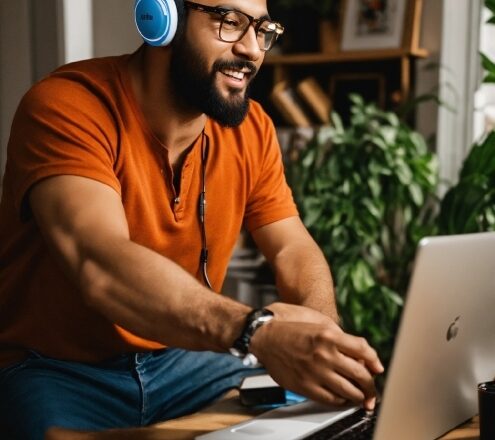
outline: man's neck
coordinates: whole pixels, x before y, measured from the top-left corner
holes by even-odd
[[[199,135],[205,126],[206,118],[204,114],[186,109],[177,103],[171,88],[169,69],[170,61],[170,49],[164,48],[154,48],[143,46],[131,56],[130,69],[131,82],[134,94],[143,113],[154,134],[168,149],[170,162],[174,164],[182,154],[194,141]]]

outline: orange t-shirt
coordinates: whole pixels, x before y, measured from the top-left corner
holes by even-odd
[[[132,240],[174,261],[200,280],[199,263],[201,236],[197,209],[201,183],[201,135],[183,163],[179,195],[175,194],[172,171],[165,146],[153,135],[133,95],[127,71],[129,55],[84,61],[63,66],[33,87],[21,101],[12,126],[0,213],[0,366],[22,358],[27,348],[51,357],[86,362],[95,362],[126,352],[153,350],[162,345],[137,337],[109,321],[84,303],[79,292],[49,252],[30,213],[26,195],[34,184],[47,177],[58,175],[76,175],[94,179],[112,187],[121,196]],[[285,179],[280,150],[272,122],[257,103],[251,101],[249,115],[239,127],[227,129],[209,119],[204,130],[210,140],[206,174],[207,198],[206,226],[209,252],[208,273],[215,292],[221,289],[229,261],[243,223],[251,231],[262,226],[298,214]],[[178,195],[180,203],[173,202]]]

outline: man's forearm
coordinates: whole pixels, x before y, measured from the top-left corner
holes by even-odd
[[[82,253],[84,257],[80,271],[77,275],[77,282],[89,304],[112,321],[138,336],[168,345],[194,350],[226,351],[241,331],[244,319],[250,308],[213,292],[203,286],[193,277],[175,263],[150,250],[125,239],[117,238],[111,243],[106,243],[104,247],[95,245],[96,241],[93,236],[90,249]]]
[[[336,307],[332,276],[328,265],[321,251],[314,242],[305,242],[290,245],[283,249],[276,257],[273,264],[278,292],[283,301],[308,307],[317,310],[339,322],[338,313]]]

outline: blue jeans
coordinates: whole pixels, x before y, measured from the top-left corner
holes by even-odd
[[[33,351],[25,361],[0,370],[0,439],[42,440],[47,429],[54,426],[79,430],[95,431],[114,428],[140,427],[194,412],[219,397],[230,389],[238,387],[243,377],[259,374],[265,370],[247,368],[234,356],[209,352],[193,352],[171,348],[148,353],[127,354],[111,360],[94,365],[70,362],[44,357]]]

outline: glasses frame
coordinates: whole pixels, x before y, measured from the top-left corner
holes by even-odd
[[[269,47],[265,48],[260,46],[260,50],[265,51],[269,51],[276,42],[279,36],[283,34],[284,28],[280,23],[273,21],[268,18],[256,18],[239,10],[221,7],[208,6],[187,0],[183,2],[185,6],[197,11],[210,14],[217,14],[221,16],[221,21],[218,33],[219,40],[229,43],[233,43],[242,40],[252,25],[254,29],[256,37],[258,37],[258,32],[264,22],[268,22],[271,24],[275,25],[274,34],[275,35],[271,42]],[[221,33],[225,18],[228,14],[234,12],[240,14],[248,18],[249,24],[239,37],[233,41],[229,41],[222,38]]]

